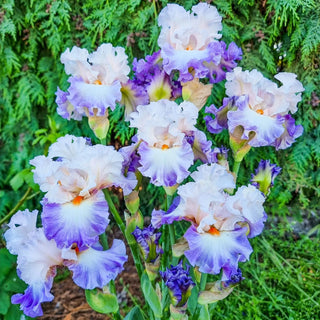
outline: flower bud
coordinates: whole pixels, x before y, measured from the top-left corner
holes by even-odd
[[[181,307],[185,306],[191,294],[191,291],[195,284],[192,279],[189,273],[190,266],[188,264],[185,270],[182,265],[182,259],[177,266],[172,266],[172,264],[170,269],[168,268],[163,272],[160,271],[160,275],[161,275],[166,285],[169,289],[169,291],[171,298],[171,302],[174,307]]]
[[[159,244],[159,240],[161,236],[161,232],[155,233],[155,229],[150,225],[150,226],[143,229],[141,229],[137,226],[135,230],[132,233],[136,240],[138,244],[143,257],[146,263],[154,263],[158,257],[163,251],[160,245]]]
[[[274,164],[271,164],[269,160],[261,160],[258,167],[255,171],[255,174],[252,174],[252,178],[251,181],[254,186],[266,195],[268,195],[270,191],[270,188],[273,186],[275,177],[280,173],[281,170],[282,169]]]

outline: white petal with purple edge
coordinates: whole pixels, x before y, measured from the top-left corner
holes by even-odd
[[[229,232],[222,232],[218,235],[213,235],[209,233],[203,233],[201,234],[197,232],[195,227],[191,226],[187,231],[184,236],[189,245],[189,249],[184,253],[192,266],[199,266],[199,271],[201,272],[213,274],[218,274],[223,266],[230,265],[233,269],[237,269],[238,261],[244,261],[248,260],[252,250],[251,246],[246,236],[246,228],[244,228]]]
[[[171,186],[181,182],[190,174],[188,170],[193,163],[194,156],[190,145],[185,141],[183,145],[163,150],[159,148],[151,148],[144,142],[142,142],[139,147],[139,153],[141,157],[140,161],[141,165],[138,169],[143,175],[151,178],[151,182],[157,186]]]
[[[27,238],[28,238],[28,234],[34,232],[36,229],[36,224],[38,211],[36,210],[31,212],[27,209],[23,211],[18,211],[11,219],[8,225],[10,229],[9,229],[4,233],[4,237],[6,241],[6,246],[11,254],[17,255],[22,248],[23,251],[23,244],[24,246]]]
[[[55,276],[55,268],[57,265],[61,265],[63,260],[61,254],[61,250],[57,246],[54,240],[48,240],[44,234],[43,228],[41,228],[32,233],[29,233],[22,250],[19,251],[17,262],[17,266],[19,277],[28,284],[31,285],[41,282],[46,282],[50,278]]]
[[[108,205],[101,190],[95,195],[86,199],[76,198],[71,202],[65,204],[49,203],[45,199],[43,202],[43,208],[42,221],[47,238],[55,240],[59,248],[69,247],[75,242],[80,248],[83,247],[88,246],[96,242],[100,234],[103,233],[109,222],[108,215]]]
[[[75,109],[84,107],[88,108],[90,116],[91,115],[101,116],[105,115],[107,109],[109,106],[111,110],[115,110],[116,102],[120,102],[121,98],[121,85],[118,80],[109,85],[90,84],[85,82],[79,78],[70,77],[68,80],[71,84],[68,90],[69,94],[68,98],[71,104],[74,105]],[[97,109],[97,114],[94,113],[95,109]]]
[[[237,191],[234,196],[229,198],[230,200],[233,199],[233,208],[240,210],[243,216],[249,221],[253,223],[257,222],[263,218],[264,214],[264,210],[263,205],[265,198],[261,192],[258,189],[251,185],[247,186],[241,186]]]
[[[110,280],[114,280],[123,269],[123,265],[127,260],[126,249],[122,240],[115,239],[111,248],[105,251],[101,251],[90,248],[79,253],[77,261],[66,261],[65,264],[73,273],[73,281],[79,286],[85,289],[93,289],[97,287],[101,288],[107,284]]]
[[[264,146],[271,145],[284,131],[283,124],[282,126],[283,120],[277,117],[271,117],[259,114],[251,109],[247,106],[244,110],[229,111],[227,117],[228,115],[228,123],[230,132],[233,133],[233,132],[237,126],[241,126],[244,128],[244,132],[242,136],[242,139],[248,140],[250,131],[254,131],[256,133],[252,140],[249,141],[249,144],[254,147]]]
[[[44,282],[37,283],[30,286],[25,290],[24,294],[16,294],[12,296],[11,300],[12,304],[20,304],[20,308],[27,316],[32,317],[43,316],[43,311],[41,305],[42,302],[49,302],[53,300],[54,296],[50,292],[54,278],[50,278],[48,281]]]

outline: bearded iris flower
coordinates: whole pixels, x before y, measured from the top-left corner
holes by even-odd
[[[54,297],[50,292],[56,272],[56,266],[67,266],[73,273],[73,279],[76,284],[85,289],[101,288],[107,284],[112,280],[123,270],[123,266],[127,259],[126,251],[124,243],[120,240],[115,239],[112,246],[109,250],[103,251],[99,243],[94,244],[92,247],[80,248],[75,244],[68,248],[59,248],[53,239],[49,240],[45,235],[44,228],[36,228],[37,210],[30,212],[27,210],[23,211],[18,211],[12,218],[9,224],[9,228],[4,235],[7,243],[7,247],[11,254],[17,255],[17,268],[19,277],[29,285],[23,294],[15,294],[12,298],[12,304],[19,304],[24,313],[31,317],[41,316],[43,314],[42,310],[41,303],[45,302],[52,301]]]
[[[261,192],[251,185],[241,187],[233,196],[226,193],[224,189],[233,189],[235,185],[233,177],[223,166],[216,164],[209,165],[205,164],[200,166],[191,175],[194,181],[178,187],[179,204],[174,204],[175,208],[170,210],[166,213],[160,210],[152,213],[152,225],[157,228],[164,224],[169,224],[175,221],[183,220],[190,221],[191,225],[184,235],[190,248],[184,253],[192,266],[198,266],[200,272],[218,274],[221,270],[226,270],[225,274],[236,274],[238,267],[238,263],[248,260],[252,249],[247,237],[253,237],[261,233],[266,216],[262,205],[265,199]]]
[[[122,172],[124,157],[110,146],[97,145],[93,146],[87,144],[87,139],[67,135],[58,139],[49,149],[48,157],[39,156],[29,162],[35,166],[34,173],[34,180],[46,194],[42,202],[43,206],[42,222],[47,239],[55,239],[59,248],[70,247],[74,242],[80,248],[96,243],[99,235],[103,233],[108,224],[108,205],[101,190],[113,186],[121,187],[125,195],[129,194],[137,184],[134,174],[125,177]]]
[[[190,81],[194,78],[203,78],[208,77],[211,83],[219,82],[225,78],[225,70],[230,71],[236,66],[235,60],[241,60],[242,51],[232,42],[227,50],[226,43],[217,41],[222,37],[219,33],[222,29],[221,17],[215,7],[205,3],[200,3],[192,7],[191,12],[187,12],[184,8],[176,4],[168,4],[159,14],[158,21],[161,31],[158,40],[158,44],[161,49],[161,56],[163,59],[163,67],[167,74],[178,69],[179,73],[179,81],[185,82]]]
[[[279,88],[275,83],[265,78],[258,70],[244,71],[240,68],[235,68],[233,72],[227,73],[226,92],[228,98],[225,98],[222,107],[217,109],[213,106],[206,109],[206,113],[213,113],[215,117],[214,121],[209,115],[205,118],[208,130],[213,133],[218,133],[224,128],[228,128],[231,136],[242,140],[247,140],[249,145],[254,147],[265,146],[275,146],[277,150],[287,148],[302,134],[303,130],[301,125],[295,125],[294,120],[289,112],[293,114],[297,111],[297,104],[301,99],[301,93],[304,89],[301,83],[296,78],[296,74],[283,72],[276,75],[275,78],[283,83]]]
[[[140,167],[137,168],[143,175],[151,178],[150,182],[158,186],[171,187],[178,183],[182,182],[189,174],[188,169],[199,156],[193,150],[193,146],[199,147],[198,152],[208,153],[211,145],[206,139],[205,135],[194,126],[198,116],[198,110],[192,103],[185,101],[178,105],[175,102],[167,100],[160,100],[146,105],[137,107],[137,111],[131,114],[131,126],[138,129],[136,138],[138,142],[138,150]]]
[[[213,62],[217,64],[220,62],[222,52],[221,47],[217,39],[222,38],[219,33],[222,29],[221,18],[215,7],[204,3],[200,3],[192,8],[191,14],[182,7],[175,4],[168,4],[160,13],[158,17],[158,24],[162,28],[158,39],[158,44],[161,49],[161,54],[165,71],[169,74],[174,70],[179,70],[180,74],[179,81],[191,81],[193,78],[189,71],[189,67],[194,70],[196,78],[202,78],[207,75],[208,69],[204,66],[203,62]]]
[[[56,101],[58,105],[57,113],[64,118],[69,119],[81,120],[82,116],[107,116],[107,112],[108,106],[111,110],[115,110],[116,102],[120,102],[122,96],[121,91],[121,86],[127,82],[130,70],[124,48],[120,47],[114,47],[109,43],[100,45],[97,50],[91,54],[85,49],[74,47],[70,50],[69,47],[61,56],[61,61],[65,66],[65,72],[72,77],[68,79],[70,86],[66,93],[58,88]]]

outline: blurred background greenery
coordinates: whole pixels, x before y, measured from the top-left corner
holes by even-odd
[[[257,69],[270,79],[280,71],[295,72],[305,88],[295,121],[304,126],[304,133],[290,149],[277,151],[270,147],[258,148],[250,151],[240,171],[240,183],[247,184],[260,159],[269,159],[283,168],[270,195],[266,205],[269,221],[262,237],[253,241],[254,253],[249,263],[244,266],[245,281],[224,301],[216,304],[217,319],[320,319],[320,313],[320,250],[319,246],[320,142],[320,65],[320,5],[318,0],[217,0],[208,2],[216,6],[223,19],[222,39],[227,43],[234,41],[243,50],[243,60],[238,64],[245,69]],[[64,91],[68,86],[67,77],[60,62],[60,55],[68,47],[79,46],[92,51],[104,42],[110,42],[115,46],[124,46],[131,63],[134,57],[142,58],[158,49],[157,42],[159,31],[157,24],[157,15],[168,2],[164,0],[111,0],[107,1],[37,0],[5,0],[0,7],[0,219],[4,218],[18,203],[24,195],[27,199],[21,208],[40,209],[41,194],[32,181],[29,159],[46,152],[50,144],[60,136],[70,133],[76,135],[90,136],[96,142],[86,122],[67,121],[56,114],[55,93],[58,85]],[[9,296],[18,289],[11,284],[15,276],[12,272],[15,263],[14,258],[8,256],[4,248],[0,250],[0,270],[5,276],[0,278],[0,299],[1,303],[0,314],[6,319],[17,319],[17,308],[10,306]],[[119,146],[129,143],[133,132],[122,119],[123,109],[112,112],[108,142]],[[148,188],[142,200],[145,215],[150,214],[155,199],[160,199],[155,188]],[[220,107],[224,94],[224,82],[214,85],[210,102]],[[228,145],[227,133],[209,137],[217,146]],[[189,9],[199,0],[173,1]],[[199,121],[199,127],[203,128],[203,121]]]

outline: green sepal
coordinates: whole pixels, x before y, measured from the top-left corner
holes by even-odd
[[[183,305],[185,306],[179,307],[175,307],[172,305],[170,305],[170,320],[188,320],[188,315],[186,313],[187,308],[187,304]]]
[[[146,262],[145,265],[146,272],[150,280],[150,281],[154,281],[157,278],[160,265],[160,257],[158,257],[155,262],[149,263]]]
[[[85,293],[86,299],[91,308],[96,311],[103,314],[114,313],[118,311],[119,309],[119,305],[117,299],[117,297],[109,292],[105,293],[98,289],[95,289],[91,290],[85,290]]]
[[[142,214],[138,209],[135,214],[131,215],[126,212],[124,213],[125,215],[126,225],[125,234],[129,245],[137,243],[132,233],[136,228],[138,226],[141,230],[143,227],[144,220]]]
[[[173,196],[177,189],[179,185],[178,183],[170,187],[166,187],[166,186],[163,187],[165,191],[168,196]]]
[[[107,115],[101,116],[88,116],[88,123],[93,132],[94,132],[95,136],[101,140],[104,139],[107,135],[109,128],[109,124],[108,113],[105,114]]]
[[[250,132],[248,140],[245,140],[241,139],[244,130],[242,126],[237,126],[234,131],[230,136],[229,143],[230,141],[230,147],[233,153],[234,161],[237,162],[241,162],[245,156],[250,150],[251,149],[251,145],[249,145],[249,142],[254,138],[255,134],[254,132]]]
[[[223,300],[225,298],[233,291],[234,287],[235,286],[229,286],[225,287],[221,281],[217,281],[213,283],[207,283],[206,288],[206,290],[199,293],[198,302],[199,304],[204,305],[214,303],[219,300]]]
[[[124,197],[125,203],[125,204],[127,208],[131,214],[135,214],[138,210],[140,205],[139,192],[135,190],[128,195]]]

